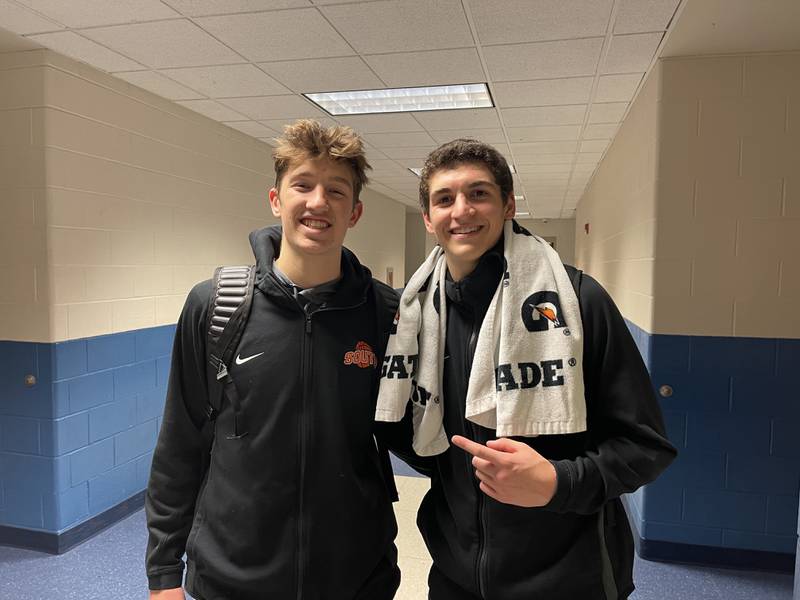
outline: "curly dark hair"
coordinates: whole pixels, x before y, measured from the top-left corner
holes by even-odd
[[[452,168],[462,164],[478,164],[486,167],[493,176],[496,184],[500,187],[503,204],[507,203],[509,197],[513,195],[513,178],[507,162],[500,152],[490,145],[474,139],[464,138],[459,138],[442,145],[429,154],[421,171],[419,189],[419,199],[424,214],[428,214],[430,199],[430,181],[434,173],[440,170]]]

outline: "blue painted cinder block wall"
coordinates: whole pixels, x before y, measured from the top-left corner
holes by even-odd
[[[795,384],[800,363],[800,340],[662,335],[651,335],[629,321],[628,325],[649,368],[656,389],[665,384],[673,388],[673,396],[660,399],[670,440],[678,447],[679,457],[657,481],[627,498],[641,539],[707,546],[794,554],[798,546],[798,496],[800,492],[800,397]]]
[[[0,342],[0,525],[56,533],[69,529],[133,496],[145,488],[164,404],[172,343],[175,325],[56,343]],[[24,377],[29,374],[37,377],[36,385],[26,386]]]

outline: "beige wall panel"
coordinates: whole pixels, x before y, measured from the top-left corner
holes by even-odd
[[[185,300],[186,294],[179,294],[181,295],[163,296],[155,297],[156,325],[162,325],[171,324],[177,322]]]
[[[69,339],[104,335],[112,332],[112,302],[92,302],[88,303],[67,305],[67,334]]]
[[[660,61],[662,80],[659,97],[661,101],[670,102],[693,101],[699,98],[703,99],[725,97],[737,97],[742,95],[743,85],[744,57],[735,57],[677,58]]]
[[[403,284],[407,282],[413,274],[421,265],[427,256],[426,251],[426,239],[427,233],[420,213],[416,212],[406,212],[405,253],[405,276]]]
[[[34,193],[32,190],[20,189],[4,189],[0,183],[0,224],[10,227],[25,226],[29,227],[35,225],[35,212]]]
[[[792,256],[786,257],[781,261],[779,271],[780,277],[779,296],[787,298],[792,298],[796,300],[800,300],[800,251]]]
[[[156,306],[155,297],[124,300],[115,300],[112,304],[112,330],[114,333],[151,327],[156,326]]]
[[[785,96],[800,97],[800,53],[752,55],[744,57],[744,95],[751,96],[773,98],[777,96]]]
[[[26,68],[10,69],[0,71],[0,110],[11,109],[24,109],[42,105],[44,85],[42,67],[36,67]],[[18,53],[11,56],[18,56]]]
[[[800,338],[800,319],[786,319],[786,315],[797,314],[797,300],[790,298],[772,298],[759,296],[743,299],[737,299],[735,303],[735,320],[733,334],[737,336],[777,338]]]
[[[547,223],[540,219],[518,218],[520,224],[534,233],[543,237],[556,237],[556,248],[563,262],[571,265],[575,264],[575,219],[546,219]]]
[[[97,266],[90,266],[85,268],[87,297],[89,301],[110,300],[121,298],[132,298],[134,294],[134,280],[135,268],[127,266],[111,266],[107,267]]]
[[[32,109],[18,109],[16,110],[0,110],[0,131],[2,134],[0,137],[0,145],[4,146],[15,147],[32,144]],[[2,75],[0,72],[0,80],[2,80]]]
[[[50,307],[44,303],[31,304],[27,303],[21,304],[3,304],[0,313],[0,339],[4,340],[27,341],[45,341],[49,339]]]
[[[173,268],[170,266],[141,266],[133,268],[133,283],[135,296],[155,296],[171,294],[173,289]]]
[[[0,286],[0,305],[7,304],[23,304],[36,302],[36,271],[32,266],[23,264],[15,265],[0,265],[0,279],[3,283]]]
[[[55,303],[60,304],[82,302],[88,301],[86,287],[86,272],[85,267],[79,266],[67,266],[51,265],[49,269],[50,276],[49,287],[48,289],[52,290],[52,298]]]

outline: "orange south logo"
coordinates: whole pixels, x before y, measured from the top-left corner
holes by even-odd
[[[344,356],[344,365],[356,365],[362,368],[377,367],[377,359],[375,354],[369,344],[363,341],[357,342],[355,350],[346,352]]]

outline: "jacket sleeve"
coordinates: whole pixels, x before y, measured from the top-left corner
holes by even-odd
[[[607,502],[652,481],[671,463],[677,452],[667,439],[661,411],[650,378],[637,347],[622,316],[611,298],[598,282],[584,273],[580,290],[580,300],[584,340],[584,381],[587,406],[587,425],[588,443],[584,454],[574,459],[552,461],[557,473],[557,492],[546,508],[554,511],[589,514],[597,511]]]
[[[196,285],[188,296],[176,328],[165,407],[158,439],[153,457],[145,504],[149,535],[146,554],[146,570],[150,590],[181,587],[184,567],[183,558],[187,538],[192,525],[195,503],[205,474],[211,438],[203,428],[207,421],[205,409],[208,404],[205,349],[205,327],[210,291],[210,281]]]

